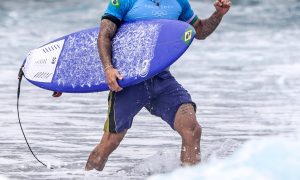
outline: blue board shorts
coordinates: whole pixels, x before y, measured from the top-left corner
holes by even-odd
[[[144,107],[152,114],[156,116],[160,117],[166,122],[174,129],[174,122],[176,113],[179,107],[183,104],[189,103],[193,105],[196,112],[196,107],[195,103],[191,100],[191,96],[174,78],[169,71],[164,71],[150,79],[136,85],[131,86],[124,88],[121,92],[116,92],[110,91],[108,99],[108,116],[105,123],[104,127],[104,131],[112,133],[118,133],[131,128],[134,116]]]

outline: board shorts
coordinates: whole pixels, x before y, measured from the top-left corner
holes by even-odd
[[[110,91],[108,99],[108,115],[106,121],[104,125],[104,131],[112,133],[119,133],[131,128],[134,116],[144,107],[152,114],[156,116],[160,117],[166,122],[174,129],[174,122],[176,113],[179,108],[182,104],[187,104],[189,103],[193,105],[196,112],[196,106],[187,90],[184,89],[174,78],[169,71],[164,71],[157,75],[152,78],[138,84],[124,88],[121,92],[116,92]]]

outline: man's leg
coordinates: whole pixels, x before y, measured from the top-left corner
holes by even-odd
[[[202,131],[201,127],[197,121],[194,108],[192,104],[184,104],[182,105],[181,105],[176,114],[175,118],[174,127],[177,132],[181,135],[182,139],[182,145],[181,156],[180,158],[183,166],[188,165],[193,165],[198,163],[201,161],[200,144],[201,135]]]
[[[100,142],[90,154],[90,155],[86,164],[85,169],[86,171],[93,170],[94,168],[99,171],[102,171],[104,167],[109,155],[116,149],[124,137],[127,131],[126,129],[125,131],[124,131],[120,133],[116,133],[104,132],[104,134]]]
[[[124,137],[128,129],[130,129],[133,121],[134,116],[140,111],[147,102],[148,95],[147,90],[145,84],[147,82],[143,82],[136,85],[124,88],[121,92],[110,92],[108,100],[108,113],[106,121],[104,125],[104,130],[105,132],[100,142],[91,153],[88,159],[85,169],[90,170],[95,169],[101,171],[104,167],[109,155],[116,149]]]

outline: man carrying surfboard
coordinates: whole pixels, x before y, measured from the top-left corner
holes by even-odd
[[[104,134],[100,142],[91,153],[86,164],[85,170],[90,170],[95,169],[101,171],[104,167],[109,155],[116,149],[131,126],[134,116],[144,107],[152,114],[162,118],[166,122],[176,131],[179,133],[182,138],[181,161],[183,165],[193,165],[199,163],[201,160],[200,150],[201,128],[196,118],[196,106],[188,92],[178,83],[168,70],[162,72],[150,79],[138,84],[122,89],[118,84],[118,80],[122,80],[122,77],[112,64],[112,45],[111,41],[122,21],[129,21],[151,19],[172,19],[184,21],[191,24],[196,29],[196,39],[204,39],[210,35],[217,27],[221,21],[223,16],[227,13],[231,5],[231,0],[217,0],[214,4],[216,11],[207,19],[201,21],[193,11],[188,0],[110,0],[108,7],[102,18],[98,40],[98,49],[105,73],[107,83],[110,89],[109,99],[108,116],[104,126]],[[125,111],[123,107],[127,107]]]

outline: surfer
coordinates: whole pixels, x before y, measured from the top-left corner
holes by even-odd
[[[91,153],[86,164],[85,170],[90,170],[94,169],[102,171],[109,156],[118,146],[124,137],[128,129],[131,127],[134,116],[144,107],[152,114],[161,118],[170,125],[170,127],[177,131],[182,138],[181,161],[183,166],[196,164],[201,161],[200,146],[200,142],[202,129],[196,118],[196,105],[192,100],[190,95],[175,79],[168,70],[166,70],[150,79],[138,84],[122,89],[118,84],[117,80],[122,80],[122,76],[119,74],[118,70],[113,67],[111,59],[112,45],[111,41],[122,21],[130,21],[146,19],[172,19],[184,21],[189,23],[196,29],[196,39],[204,39],[210,35],[217,27],[221,21],[223,16],[227,13],[231,5],[231,0],[217,0],[214,4],[216,11],[207,19],[201,21],[193,11],[188,0],[110,0],[108,7],[102,18],[98,42],[99,55],[103,65],[106,77],[110,90],[108,101],[108,115],[104,127],[104,133],[100,142]]]

